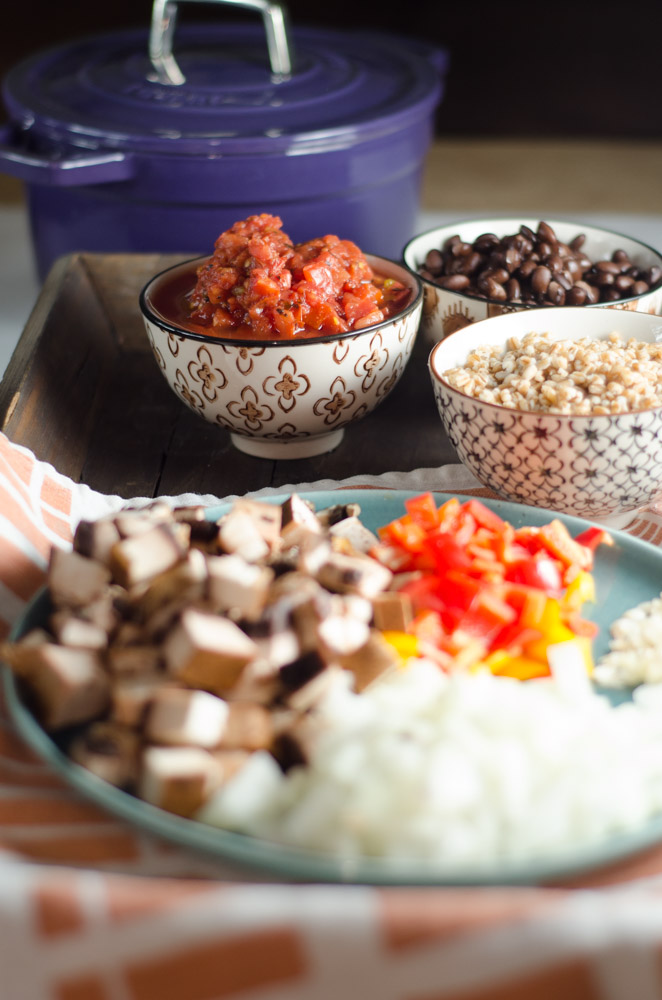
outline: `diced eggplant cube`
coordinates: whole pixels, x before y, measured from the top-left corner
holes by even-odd
[[[224,749],[231,750],[244,750],[253,751],[261,749],[267,749],[272,745],[274,735],[270,712],[263,705],[241,701],[235,701],[228,704],[229,709],[226,725],[219,746]]]
[[[257,563],[267,559],[270,549],[253,517],[248,513],[234,506],[229,513],[222,517],[219,523],[219,544],[224,553],[238,555],[250,563]]]
[[[99,650],[104,649],[108,643],[108,634],[103,628],[92,622],[73,614],[68,609],[62,609],[52,614],[49,620],[50,627],[59,644],[70,647]]]
[[[373,618],[375,627],[381,631],[406,631],[414,616],[411,598],[407,594],[394,591],[386,591],[376,595],[373,599]]]
[[[326,664],[317,651],[309,651],[294,661],[282,666],[279,671],[279,679],[286,692],[290,693],[302,687],[325,669]]]
[[[138,791],[140,796],[146,801],[158,807],[184,817],[190,817],[205,803],[211,793],[220,785],[220,766],[211,752],[199,747],[148,747],[143,751]]]
[[[97,719],[108,707],[110,700],[110,681],[97,654],[93,651],[69,648],[50,643],[33,647],[30,661],[25,663],[24,673],[37,706],[37,713],[44,727],[50,731]]]
[[[212,609],[217,612],[230,613],[236,618],[258,618],[263,610],[274,575],[270,569],[250,563],[237,554],[221,556],[209,557],[207,562],[208,574],[208,598]]]
[[[143,642],[135,645],[113,645],[106,651],[105,662],[110,673],[114,678],[125,677],[136,677],[147,674],[153,674],[163,666],[163,657],[162,652],[158,645]]]
[[[329,532],[333,539],[343,539],[349,542],[354,551],[366,554],[375,546],[379,544],[379,539],[375,534],[365,527],[358,517],[352,516],[339,521],[330,527]]]
[[[173,531],[171,525],[160,524],[143,533],[126,538],[113,546],[111,554],[111,567],[115,581],[128,588],[146,583],[158,575],[172,568],[186,556],[186,547]]]
[[[235,503],[235,509],[247,514],[252,518],[259,532],[272,553],[280,549],[282,542],[281,534],[282,516],[281,506],[247,498],[239,498]]]
[[[174,677],[186,684],[221,695],[234,686],[244,668],[259,652],[255,644],[236,624],[226,619],[190,608],[183,612],[178,622],[165,638],[163,648],[167,671]]]
[[[112,548],[120,539],[120,533],[113,519],[103,518],[96,521],[80,521],[74,535],[73,544],[74,550],[85,557],[93,559],[107,566],[110,566],[110,555]]]
[[[359,694],[379,678],[392,670],[397,668],[400,661],[398,655],[394,649],[377,630],[373,629],[366,644],[353,652],[338,658],[340,665],[354,675],[354,690]]]
[[[365,597],[371,598],[388,587],[392,576],[391,571],[371,558],[364,556],[351,556],[339,553],[333,553],[329,559],[319,570],[317,576],[318,581],[329,590],[340,593],[355,593]]]
[[[160,690],[153,699],[148,709],[144,727],[145,739],[151,743],[182,746],[197,746],[209,749],[220,746],[227,727],[229,712],[228,704],[222,699],[206,691],[172,687]]]
[[[151,579],[144,589],[137,595],[134,603],[137,611],[145,619],[158,611],[162,606],[175,599],[183,601],[198,601],[204,596],[207,580],[207,562],[204,554],[199,549],[191,549],[180,562]]]
[[[122,788],[132,787],[137,779],[139,754],[141,745],[138,733],[116,723],[105,721],[99,721],[94,723],[82,734],[74,738],[68,748],[68,753],[72,760],[86,768],[105,781]]]
[[[317,512],[317,517],[323,527],[329,528],[348,518],[357,518],[361,512],[360,504],[356,503],[332,505]]]
[[[163,690],[165,685],[163,674],[153,673],[136,676],[120,676],[113,681],[111,692],[111,718],[116,722],[124,726],[138,728],[142,727],[147,710],[157,693]]]
[[[329,662],[338,662],[343,657],[350,655],[365,646],[370,636],[370,626],[363,621],[346,615],[331,615],[320,622],[317,631],[320,649],[323,657]]]
[[[54,547],[51,551],[48,570],[48,586],[52,601],[55,607],[79,608],[100,597],[110,582],[110,572],[107,567],[74,551]]]

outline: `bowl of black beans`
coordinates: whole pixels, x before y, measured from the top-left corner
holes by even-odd
[[[503,218],[460,221],[422,233],[408,242],[403,251],[404,263],[424,280],[425,300],[421,329],[426,338],[436,342],[474,322],[499,314],[532,308],[574,306],[603,307],[662,314],[662,254],[640,241],[603,229],[563,221]]]

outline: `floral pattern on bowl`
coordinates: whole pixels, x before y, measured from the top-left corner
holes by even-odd
[[[366,255],[370,265],[381,273],[407,283],[412,292],[411,301],[401,313],[371,327],[337,337],[249,343],[216,338],[174,328],[150,308],[149,288],[174,269],[156,276],[141,293],[141,305],[147,336],[159,368],[171,387],[186,405],[205,419],[229,431],[235,447],[249,454],[269,458],[298,458],[324,453],[340,444],[346,426],[375,409],[397,385],[411,354],[421,318],[423,299],[421,281],[407,269],[387,259]],[[190,266],[190,261],[176,267]]]

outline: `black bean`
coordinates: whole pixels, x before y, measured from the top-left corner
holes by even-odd
[[[470,279],[467,275],[458,273],[442,277],[437,280],[437,283],[444,288],[455,291],[463,291],[468,290],[471,283]]]
[[[586,291],[581,287],[577,285],[573,285],[571,289],[567,292],[566,299],[566,305],[581,306],[586,302],[587,296]]]
[[[539,239],[554,246],[557,242],[556,234],[552,227],[548,223],[541,221],[537,228],[537,235]]]
[[[516,278],[512,277],[507,282],[505,286],[507,297],[509,301],[521,301],[521,287]]]
[[[631,288],[634,283],[634,278],[626,274],[620,274],[615,278],[614,287],[618,289],[622,293],[627,293]]]
[[[542,296],[546,294],[549,285],[552,278],[552,274],[549,268],[543,265],[539,265],[533,272],[531,276],[531,285],[533,292],[537,295]]]
[[[499,245],[500,241],[499,237],[491,233],[486,233],[479,236],[474,242],[472,247],[480,252],[485,252]]]
[[[566,300],[566,291],[558,281],[553,280],[549,284],[547,290],[547,296],[549,300],[553,305],[558,306],[564,305]]]
[[[585,234],[580,233],[567,243],[560,240],[550,224],[543,220],[538,223],[535,233],[528,225],[521,224],[518,232],[499,238],[495,233],[485,232],[469,243],[456,233],[445,240],[440,250],[431,249],[419,270],[423,276],[450,290],[469,292],[480,297],[541,305],[590,305],[640,295],[662,283],[662,266],[641,267],[634,264],[625,250],[619,247],[611,255],[611,259],[592,261],[584,251]]]
[[[444,263],[442,255],[440,251],[436,249],[432,249],[426,254],[425,263],[426,269],[434,274],[440,274],[442,271]]]

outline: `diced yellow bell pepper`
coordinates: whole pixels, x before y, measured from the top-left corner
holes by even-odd
[[[561,603],[558,599],[548,597],[536,627],[542,632],[542,637],[525,644],[524,649],[525,656],[543,661],[546,665],[546,649],[549,644],[561,642],[575,638],[575,633],[563,623]]]
[[[523,681],[541,677],[549,676],[550,670],[548,663],[536,658],[522,655],[523,656],[510,656],[500,669],[494,671],[498,676],[505,677],[509,677]]]
[[[579,571],[567,588],[561,600],[561,604],[564,611],[576,612],[580,610],[583,604],[587,602],[595,603],[596,598],[594,577],[586,571]]]
[[[418,655],[419,651],[419,642],[417,637],[406,632],[397,630],[387,630],[382,633],[384,638],[395,650],[403,660],[407,660]]]

